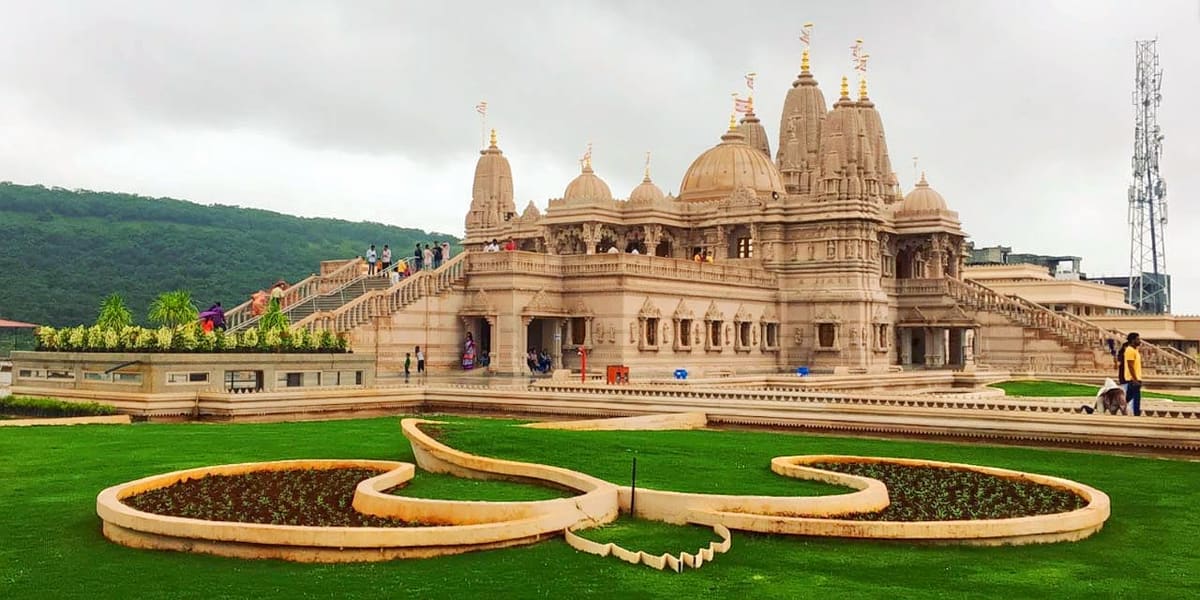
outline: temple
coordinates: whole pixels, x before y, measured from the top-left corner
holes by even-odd
[[[811,71],[805,49],[799,74],[786,91],[774,157],[766,130],[750,104],[742,119],[713,134],[715,145],[699,153],[683,175],[677,196],[664,193],[651,177],[648,158],[642,181],[623,198],[615,196],[588,154],[560,198],[549,198],[543,212],[532,201],[518,213],[513,194],[514,170],[493,132],[476,165],[462,251],[441,267],[393,284],[366,285],[349,302],[322,305],[315,296],[358,279],[338,280],[350,266],[343,261],[324,264],[308,313],[293,312],[293,322],[348,332],[355,349],[376,354],[380,373],[399,371],[406,355],[422,345],[433,369],[457,367],[467,333],[490,358],[487,371],[511,374],[527,372],[526,355],[532,349],[549,353],[555,368],[580,369],[584,352],[594,365],[628,365],[635,375],[668,376],[679,368],[706,375],[788,372],[803,367],[815,372],[881,372],[911,368],[971,368],[978,363],[1000,368],[1106,370],[1112,365],[1106,346],[1123,333],[1022,298],[1001,293],[963,275],[966,237],[958,216],[924,176],[905,194],[892,168],[881,114],[862,78],[854,94],[846,77],[831,107]],[[1190,370],[1196,363],[1176,350],[1150,348],[1147,363],[1161,370]],[[488,251],[491,240],[514,244],[514,250]]]

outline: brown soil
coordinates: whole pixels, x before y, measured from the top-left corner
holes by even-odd
[[[359,468],[340,468],[336,469],[300,469],[281,471],[266,471],[235,475],[212,475],[182,482],[126,498],[121,502],[138,510],[156,514],[215,521],[304,526],[402,527],[423,525],[419,523],[364,515],[354,510],[351,505],[356,485],[363,480],[379,475],[381,471]]]
[[[1087,502],[1074,492],[1038,483],[996,476],[963,469],[862,462],[816,463],[807,466],[820,469],[868,477],[882,481],[887,487],[891,503],[883,512],[858,513],[836,517],[842,519],[870,521],[924,521],[1002,519],[1067,512],[1085,507]]]

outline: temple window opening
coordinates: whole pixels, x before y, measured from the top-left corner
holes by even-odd
[[[819,323],[817,326],[817,335],[818,347],[824,349],[831,349],[835,347],[836,339],[836,324],[832,323]]]
[[[691,339],[692,319],[680,319],[677,325],[678,337],[678,349],[687,350],[692,346]]]
[[[754,247],[752,238],[747,237],[737,238],[736,255],[737,258],[753,258]]]

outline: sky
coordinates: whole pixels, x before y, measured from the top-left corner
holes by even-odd
[[[813,21],[812,69],[829,103],[836,99],[839,77],[852,74],[849,46],[860,37],[868,54],[870,95],[882,115],[894,169],[907,190],[920,169],[959,215],[976,246],[1003,244],[1021,252],[1082,256],[1088,275],[1123,275],[1129,273],[1128,189],[1133,137],[1134,40],[1156,38],[1164,74],[1159,119],[1165,137],[1162,169],[1168,191],[1167,258],[1177,314],[1200,314],[1200,246],[1191,238],[1200,228],[1200,0],[974,1],[717,2],[699,1],[493,2],[306,1],[0,1],[0,180],[181,198],[205,204],[235,204],[301,215],[375,221],[461,235],[483,128],[475,104],[488,101],[487,127],[495,127],[513,169],[517,210],[561,196],[589,142],[596,171],[621,198],[640,182],[645,152],[652,152],[652,177],[666,191],[676,191],[689,162],[719,140],[745,72],[757,72],[755,107],[776,149],[782,101],[799,68],[801,24]]]

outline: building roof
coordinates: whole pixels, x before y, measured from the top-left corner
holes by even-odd
[[[29,328],[37,328],[39,325],[31,323],[2,319],[0,319],[0,328],[14,328],[18,329]]]

